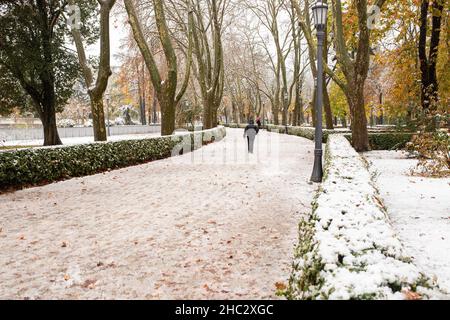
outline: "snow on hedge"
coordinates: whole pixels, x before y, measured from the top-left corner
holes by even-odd
[[[340,135],[330,135],[327,143],[325,177],[317,196],[313,204],[313,211],[309,217],[300,223],[300,243],[297,248],[294,269],[286,295],[292,299],[396,299],[428,297],[431,293],[433,285],[425,275],[421,273],[404,251],[391,225],[365,162],[351,146],[346,138]]]

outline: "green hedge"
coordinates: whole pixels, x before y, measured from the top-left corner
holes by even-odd
[[[369,142],[372,150],[382,150],[401,149],[405,147],[407,143],[412,139],[414,133],[390,132],[371,132],[369,129]],[[302,127],[267,125],[268,130],[273,131],[277,130],[281,133],[286,133],[286,127],[288,134],[306,138],[314,141],[315,129],[311,127]],[[332,134],[344,134],[347,139],[351,142],[351,136],[350,131],[338,131],[323,129],[323,142],[326,143],[329,135]]]
[[[230,123],[228,124],[223,124],[223,126],[230,128],[244,128],[248,125],[246,124],[240,124],[234,123]]]
[[[294,135],[302,137],[310,140],[314,140],[315,136],[315,128],[311,127],[288,126],[274,125],[267,125],[267,129],[270,131],[277,131],[281,133],[286,133],[290,135]],[[323,132],[323,143],[326,143],[329,134],[345,133],[350,131],[337,131],[324,129]],[[287,128],[287,133],[286,131]]]
[[[369,143],[372,150],[384,150],[403,149],[406,145],[413,137],[413,133],[404,133],[391,132],[387,133],[369,133]],[[345,136],[351,143],[351,135],[346,134]]]
[[[0,153],[0,190],[47,183],[64,179],[89,175],[100,172],[124,167],[170,157],[175,149],[178,154],[197,149],[203,145],[222,139],[226,133],[223,127],[194,133],[189,133],[172,136],[135,140],[128,140],[113,142],[85,144],[70,146],[48,147],[20,150]]]

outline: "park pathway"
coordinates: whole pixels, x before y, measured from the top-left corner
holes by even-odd
[[[17,299],[262,299],[275,298],[276,283],[286,283],[289,276],[294,248],[298,238],[297,229],[300,216],[309,210],[315,187],[307,183],[312,169],[313,143],[303,138],[262,131],[257,137],[256,154],[246,157],[243,129],[227,129],[227,136],[224,140],[207,146],[190,154],[86,177],[73,179],[48,185],[0,195],[0,299]]]

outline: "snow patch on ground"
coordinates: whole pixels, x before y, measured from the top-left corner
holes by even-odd
[[[301,227],[311,229],[310,231],[300,230],[301,237],[294,265],[293,277],[291,281],[291,298],[308,299],[402,299],[416,297],[415,291],[425,296],[434,295],[429,288],[433,286],[428,279],[412,262],[411,258],[407,256],[390,223],[379,197],[365,162],[351,146],[345,137],[338,135],[330,135],[327,146],[325,178],[314,204],[314,209],[308,221],[301,223]]]
[[[450,298],[450,178],[429,178],[412,176],[408,173],[417,164],[417,160],[408,158],[406,152],[386,151],[372,151],[364,154],[367,159],[372,163],[371,169],[376,175],[376,181],[394,227],[407,251],[413,257],[416,264],[429,275],[435,275],[439,286]]]

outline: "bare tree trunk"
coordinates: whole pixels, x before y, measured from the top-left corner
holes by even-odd
[[[93,120],[94,136],[94,141],[106,141],[107,137],[107,134],[105,126],[105,121],[103,101],[103,94],[99,95],[95,95],[91,91],[90,95],[90,99],[92,115]]]
[[[324,71],[323,78],[323,105],[325,113],[326,129],[330,130],[334,129],[333,122],[333,118],[327,84],[326,74]],[[323,53],[323,57],[324,65],[328,65],[328,41],[326,36],[324,40]],[[327,26],[326,29],[325,34],[327,34],[327,28],[328,30]]]
[[[155,19],[159,37],[161,42],[166,62],[167,72],[166,79],[163,79],[159,71],[152,53],[146,41],[133,0],[124,0],[125,7],[128,15],[128,20],[133,32],[134,38],[142,54],[150,76],[161,110],[161,135],[171,135],[175,129],[175,121],[176,107],[183,96],[188,86],[192,59],[192,34],[191,34],[193,22],[192,12],[189,12],[188,19],[188,27],[189,47],[187,55],[187,66],[182,86],[178,94],[176,94],[178,78],[178,72],[177,59],[170,35],[166,20],[164,9],[164,4],[162,0],[152,0],[155,13]],[[185,3],[189,6],[189,0]]]
[[[325,78],[326,78],[324,73],[323,80],[324,78],[323,85],[323,89],[324,87],[323,94],[323,100],[325,115],[326,125],[326,129],[330,130],[334,129],[333,120],[333,116],[331,108],[330,100],[328,92]]]
[[[142,63],[142,67],[140,66],[141,62],[137,62],[136,65],[136,71],[138,79],[138,93],[139,97],[140,117],[141,122],[142,126],[147,124],[146,115],[146,88],[145,83],[146,85],[145,76],[145,63]]]
[[[157,108],[158,102],[156,94],[154,92],[152,103],[152,123],[155,124],[158,122],[157,112]]]
[[[164,99],[161,104],[165,106],[165,108],[161,108],[161,114],[162,112],[161,121],[161,135],[171,135],[174,133],[175,129],[175,109],[176,111],[175,105],[171,105],[171,103],[175,103],[169,98]]]
[[[55,87],[55,83],[54,76],[49,72],[45,72],[39,76],[43,84],[43,94],[40,98],[40,102],[36,101],[39,110],[43,112],[39,112],[41,120],[43,125],[44,133],[44,146],[55,145],[62,145],[57,129],[56,120],[56,104]],[[50,57],[48,61],[51,61]],[[40,109],[39,106],[43,106]]]
[[[341,119],[342,125],[343,128],[347,128],[347,118],[345,114]]]
[[[279,125],[279,98],[275,98],[274,101],[275,99],[273,106],[272,105],[272,110],[274,118],[274,123],[275,125]]]
[[[348,93],[347,98],[349,105],[351,114],[352,134],[352,144],[356,151],[367,151],[369,148],[369,143],[367,127],[367,118],[365,113],[364,100],[364,84],[359,83],[351,86],[356,89]]]
[[[107,135],[105,123],[103,104],[103,95],[107,88],[109,76],[112,74],[110,64],[110,31],[109,26],[110,16],[110,12],[116,1],[117,0],[104,0],[102,1],[98,1],[100,5],[100,62],[96,82],[93,87],[94,81],[92,71],[89,66],[87,60],[82,40],[81,32],[76,27],[72,28],[72,34],[77,50],[80,65],[82,69],[89,96],[91,100],[91,108],[93,120],[94,140],[97,141],[107,141]],[[69,0],[70,5],[75,5],[75,0]]]
[[[53,29],[49,28],[46,22],[48,18],[44,17],[42,18],[44,26],[42,29],[43,33],[42,46],[44,58],[45,61],[48,65],[43,72],[39,74],[39,79],[42,83],[43,90],[42,94],[36,94],[34,91],[32,96],[36,104],[43,125],[44,133],[44,146],[55,145],[62,145],[57,129],[56,120],[56,106],[55,77],[54,70],[52,70],[52,62],[54,59],[51,41]],[[41,4],[40,7],[40,13],[43,14],[45,10]],[[25,86],[25,90],[27,90],[27,86]]]
[[[284,96],[286,95],[287,97],[287,88],[283,88],[282,93],[281,102],[282,100],[282,125],[287,125],[288,115],[288,99]]]
[[[217,125],[217,110],[221,103],[223,93],[224,79],[222,37],[222,26],[220,20],[220,2],[218,6],[217,0],[211,0],[208,4],[208,8],[210,16],[206,28],[203,19],[204,15],[201,4],[201,1],[197,0],[196,5],[192,5],[196,18],[192,20],[194,25],[192,34],[198,71],[197,71],[200,90],[203,102],[203,125],[204,129],[209,129]],[[208,30],[212,33],[208,36]],[[212,40],[212,45],[208,42]]]
[[[44,146],[61,145],[62,143],[59,136],[56,123],[55,109],[53,105],[50,103],[44,106],[44,111],[41,115],[41,121],[43,125],[44,137]]]
[[[438,96],[438,86],[436,69],[440,37],[443,8],[444,1],[440,0],[436,0],[432,2],[432,7],[431,11],[432,15],[430,45],[429,43],[428,58],[427,55],[427,39],[429,4],[431,0],[422,0],[420,16],[420,29],[418,49],[420,63],[421,77],[421,102],[422,108],[425,113],[430,113],[436,108],[439,97]],[[431,120],[428,124],[428,130],[434,130],[435,126],[435,122]]]

